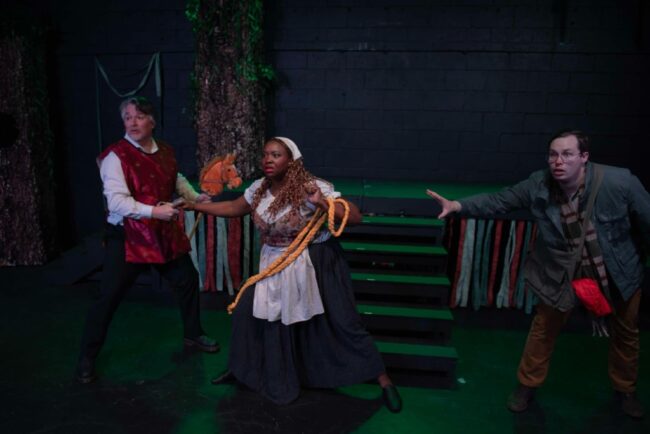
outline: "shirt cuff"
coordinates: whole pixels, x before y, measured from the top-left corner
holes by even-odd
[[[145,205],[143,204],[141,209],[141,213],[144,218],[153,218],[153,210],[154,206],[149,205]]]

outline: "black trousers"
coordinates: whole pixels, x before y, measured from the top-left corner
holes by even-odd
[[[184,336],[194,338],[204,334],[200,321],[200,300],[198,275],[188,254],[183,255],[165,264],[143,264],[127,263],[125,259],[124,234],[124,227],[107,224],[105,240],[105,253],[103,275],[100,290],[100,298],[90,308],[87,315],[81,346],[81,358],[95,359],[99,353],[105,340],[108,328],[115,312],[126,292],[134,282],[140,272],[153,266],[169,283],[179,304],[184,330]]]

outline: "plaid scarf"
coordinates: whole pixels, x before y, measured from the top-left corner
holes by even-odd
[[[597,234],[591,219],[588,219],[586,226],[586,234],[580,264],[577,268],[575,276],[569,276],[573,279],[582,278],[591,278],[598,282],[601,290],[606,298],[611,303],[607,274],[601,250],[597,238]],[[570,248],[573,250],[577,249],[582,235],[583,222],[585,218],[585,201],[580,200],[584,197],[585,187],[584,181],[578,189],[577,193],[571,198],[567,198],[565,194],[560,197],[561,219],[562,227]]]

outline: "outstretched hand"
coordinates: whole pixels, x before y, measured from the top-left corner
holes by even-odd
[[[204,193],[200,193],[193,201],[183,200],[179,205],[183,210],[187,211],[191,211],[196,209],[196,204],[207,203],[211,203],[212,199],[210,195]]]
[[[457,201],[451,201],[447,199],[435,192],[431,190],[427,189],[426,194],[435,200],[439,203],[442,209],[441,213],[437,217],[440,219],[442,219],[451,213],[461,211],[461,204]]]
[[[197,203],[201,203],[198,201],[187,201],[183,203],[182,208],[185,211],[191,211],[195,210],[195,207]]]
[[[205,193],[202,193],[198,195],[194,201],[197,203],[207,203],[211,202],[212,199],[211,196]]]

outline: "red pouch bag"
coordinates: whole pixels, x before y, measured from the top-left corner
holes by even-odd
[[[612,311],[611,307],[609,303],[602,293],[597,282],[594,279],[586,278],[572,280],[572,285],[577,296],[588,310],[598,317],[610,314]]]

